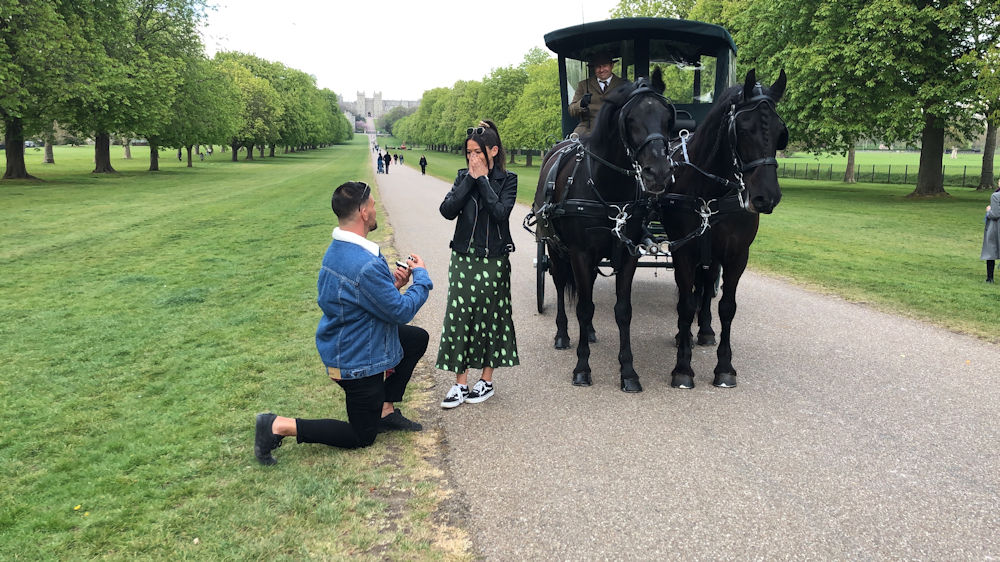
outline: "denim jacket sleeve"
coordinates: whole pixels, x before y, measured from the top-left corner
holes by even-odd
[[[378,259],[368,263],[361,272],[360,291],[367,303],[365,307],[376,316],[384,321],[396,324],[405,324],[411,321],[419,309],[426,302],[433,285],[425,268],[415,268],[412,273],[414,282],[403,294],[393,285],[393,278],[384,260]]]
[[[486,210],[493,219],[497,221],[508,221],[509,217],[516,200],[517,190],[517,175],[512,173],[507,173],[503,181],[499,194],[495,193],[489,183],[485,181],[477,181],[476,185],[479,191],[480,196],[480,200]]]
[[[459,170],[453,186],[444,199],[441,204],[439,210],[443,217],[449,220],[453,220],[458,216],[474,188],[477,181],[469,176],[466,169]]]

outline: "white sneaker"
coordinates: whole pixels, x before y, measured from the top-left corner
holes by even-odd
[[[462,404],[470,394],[469,388],[464,385],[454,384],[449,390],[444,399],[441,403],[441,407],[448,409],[456,407]]]
[[[494,393],[494,385],[490,382],[479,380],[474,386],[466,399],[467,402],[472,403],[479,403],[484,401],[491,397]]]

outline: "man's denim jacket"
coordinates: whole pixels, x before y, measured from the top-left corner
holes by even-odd
[[[323,363],[328,367],[339,368],[341,379],[354,379],[375,375],[395,366],[402,358],[402,348],[399,341],[398,325],[409,323],[427,299],[433,285],[425,268],[412,269],[412,285],[402,294],[394,285],[394,278],[384,257],[375,255],[357,244],[334,239],[324,256],[318,279],[318,303],[323,312],[316,334],[316,344]]]

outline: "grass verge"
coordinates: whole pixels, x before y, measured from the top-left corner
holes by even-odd
[[[421,435],[384,435],[370,448],[352,452],[290,442],[276,452],[277,467],[259,467],[252,455],[253,413],[270,410],[289,416],[345,418],[342,391],[325,377],[314,348],[316,273],[335,221],[328,203],[333,187],[351,178],[373,179],[364,135],[349,145],[234,164],[221,152],[189,169],[165,157],[161,173],[147,173],[148,153],[137,147],[134,160],[121,160],[120,146],[113,152],[118,175],[90,175],[92,148],[58,148],[55,166],[29,162],[29,172],[46,181],[0,182],[0,345],[1,463],[6,471],[0,498],[0,558],[50,559],[115,558],[295,559],[310,558],[410,559],[469,558],[468,541],[440,508],[446,488],[439,466],[436,429]],[[420,409],[430,379],[416,376],[405,408]],[[384,230],[380,243],[391,244],[391,230]]]

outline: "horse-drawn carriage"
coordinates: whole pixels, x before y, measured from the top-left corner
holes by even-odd
[[[616,281],[615,315],[620,334],[621,389],[629,393],[642,391],[632,363],[630,336],[632,280],[637,267],[673,267],[679,289],[677,346],[678,356],[670,384],[680,388],[693,388],[690,327],[697,312],[699,319],[698,343],[715,343],[710,314],[711,286],[722,271],[723,295],[719,308],[722,327],[714,385],[728,388],[737,384],[729,344],[729,330],[735,311],[735,290],[757,230],[758,213],[770,213],[780,198],[774,154],[787,142],[787,132],[775,109],[785,87],[784,72],[770,88],[757,83],[754,71],[749,71],[741,88],[735,85],[735,46],[728,32],[719,26],[698,22],[653,18],[631,18],[584,24],[545,34],[546,45],[558,55],[563,134],[567,136],[544,156],[533,210],[525,219],[525,227],[535,232],[537,243],[538,311],[543,312],[545,273],[550,273],[556,286],[557,304],[555,348],[569,348],[563,290],[575,288],[580,331],[573,385],[590,386],[589,345],[593,340],[593,287],[601,265],[613,268]],[[600,54],[620,60],[617,74],[630,81],[605,95],[591,134],[582,139],[571,133],[578,123],[569,110],[577,83],[588,78],[588,62]]]
[[[721,92],[735,83],[735,46],[729,33],[722,27],[695,21],[654,18],[627,18],[578,25],[550,32],[544,36],[547,47],[558,55],[563,137],[569,137],[579,120],[571,115],[569,108],[577,83],[588,78],[588,62],[597,54],[609,55],[620,62],[614,71],[624,79],[634,81],[641,77],[649,78],[657,68],[662,72],[667,89],[664,94],[672,101],[677,113],[670,137],[675,140],[682,131],[693,132],[707,113],[717,92]],[[539,313],[544,313],[546,279],[551,263],[543,237],[538,238],[536,251],[537,307]],[[641,260],[637,267],[672,268],[669,254],[653,250],[651,260]],[[650,227],[655,234],[663,234],[662,225],[654,220]],[[611,267],[611,262],[603,261],[601,267]]]

